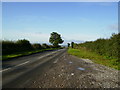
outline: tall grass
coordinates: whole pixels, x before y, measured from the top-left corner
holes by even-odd
[[[79,57],[92,59],[96,62],[101,64],[115,68],[120,69],[119,67],[120,65],[120,33],[118,34],[112,34],[112,36],[108,39],[103,39],[101,38],[94,41],[88,41],[84,43],[78,44],[74,44],[73,47],[75,49],[70,49],[67,51],[71,54],[75,55]]]
[[[108,39],[98,39],[95,41],[91,41],[79,44],[74,44],[74,48],[79,49],[80,47],[85,48],[90,51],[96,52],[97,54],[107,56],[107,58],[116,58],[116,59],[120,58],[120,34],[114,34]]]
[[[107,66],[120,70],[120,68],[118,67],[120,64],[117,60],[117,59],[104,58],[106,57],[104,56],[102,56],[94,52],[90,51],[87,50],[83,48],[79,49],[77,49],[69,48],[68,51],[69,54],[74,55],[80,58],[83,58],[92,60],[93,62]]]

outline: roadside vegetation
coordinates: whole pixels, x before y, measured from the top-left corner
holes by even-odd
[[[48,45],[45,43],[41,44],[37,43],[32,44],[27,40],[26,39],[14,41],[4,41],[3,39],[2,44],[2,60],[4,60],[12,58],[21,56],[28,55],[35,53],[41,52],[49,50],[54,50],[62,48],[59,44],[59,43],[63,43],[63,41],[60,36],[60,35],[58,35],[59,37],[54,40],[54,39],[51,38],[52,36],[54,38],[54,33],[52,33],[51,34],[50,41],[51,40],[53,45]],[[54,41],[55,43],[56,44],[53,43]],[[56,34],[58,33],[55,33]],[[57,35],[56,36],[57,37]]]
[[[120,34],[114,34],[108,39],[98,39],[95,41],[91,41],[79,44],[73,43],[75,44],[71,43],[73,44],[73,48],[70,47],[68,50],[68,54],[69,53],[73,55],[77,56],[81,58],[85,58],[90,59],[94,62],[108,66],[116,69],[120,70],[119,65],[120,67],[120,60],[119,62],[120,56]]]
[[[62,47],[55,47],[51,45],[48,45],[44,43],[45,44],[39,44],[37,43],[33,44],[29,43],[29,41],[25,39],[21,40],[19,40],[15,42],[11,41],[2,41],[2,60],[4,60],[12,58],[21,56],[28,55],[35,53],[41,52],[49,50],[53,50],[61,48]]]

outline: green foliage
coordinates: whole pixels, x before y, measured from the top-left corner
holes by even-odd
[[[70,43],[68,43],[68,47],[70,47]]]
[[[30,50],[34,50],[33,49],[31,45],[28,40],[22,39],[24,40],[18,40],[17,42],[9,41],[2,41],[2,53],[3,55],[10,54],[18,52],[26,51]]]
[[[31,53],[31,51],[40,50],[47,49],[52,48],[50,49],[54,48],[58,48],[62,47],[58,45],[57,46],[47,45],[46,43],[42,44],[42,45],[37,43],[33,44],[31,44],[28,40],[24,39],[23,40],[19,40],[14,42],[15,41],[4,41],[3,39],[2,44],[2,55],[6,55],[15,54],[16,56],[16,53],[21,53],[30,51]]]
[[[35,49],[42,49],[42,46],[40,44],[36,43],[31,45],[33,46],[32,47]]]
[[[42,45],[37,43],[33,44],[31,44],[28,40],[24,39],[23,40],[19,40],[15,42],[11,41],[2,41],[2,60],[5,60],[11,58],[22,56],[31,54],[44,51],[49,50],[54,50],[62,48],[61,47],[61,46],[58,45],[58,47],[55,47],[51,45],[47,45],[46,43],[42,44]]]
[[[10,41],[2,41],[2,54],[4,55],[5,54],[9,54],[10,52],[10,54],[16,51],[18,49],[12,49],[14,48],[18,48],[18,47],[14,42]]]
[[[25,51],[30,50],[34,49],[33,48],[29,41],[25,39],[21,40],[18,40],[16,43],[17,46],[19,46],[19,49]]]
[[[48,46],[50,45],[47,45],[45,42],[43,45],[42,43],[42,48],[46,49],[51,47]]]
[[[50,37],[49,42],[53,44],[53,46],[58,47],[58,44],[60,44],[64,42],[61,38],[60,34],[56,33],[57,32],[52,32]]]
[[[77,57],[89,59],[96,63],[108,66],[116,69],[120,70],[120,68],[118,67],[120,64],[120,63],[117,62],[117,59],[115,59],[107,58],[106,56],[102,56],[94,52],[90,51],[86,50],[88,49],[82,48],[77,49],[69,48],[68,51],[69,54],[77,56]]]
[[[88,43],[88,41],[84,43],[78,44],[75,43],[74,45],[74,49],[81,50],[83,51],[78,53],[77,54],[77,55],[76,54],[76,51],[72,51],[70,51],[70,53],[72,52],[73,56],[74,55],[91,59],[95,59],[96,61],[94,62],[100,63],[104,65],[110,66],[115,68],[119,67],[117,66],[120,65],[119,61],[120,55],[120,33],[118,34],[112,34],[112,36],[108,39],[101,39],[103,38],[98,39],[95,41],[89,41]],[[93,53],[95,54],[91,54],[91,52]],[[99,55],[99,59],[98,57]]]
[[[106,56],[110,58],[118,58],[120,55],[119,56],[120,46],[120,34],[114,34],[108,39],[98,39],[95,41],[91,41],[79,44],[75,44],[75,48],[81,48],[79,47],[85,48],[90,51],[93,51],[100,55],[102,55]]]

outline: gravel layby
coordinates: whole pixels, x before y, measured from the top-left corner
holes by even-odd
[[[66,53],[62,55],[61,56],[61,57],[53,62],[53,63],[50,68],[47,69],[43,74],[39,74],[38,76],[34,78],[31,84],[25,86],[28,88],[28,87],[31,88],[119,88],[118,73],[119,71],[102,65],[96,64],[91,61],[87,59],[80,59],[74,56],[70,55]]]

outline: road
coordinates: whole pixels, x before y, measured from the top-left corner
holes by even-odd
[[[3,83],[3,88],[118,88],[119,81],[118,78],[118,73],[119,71],[105,66],[93,63],[91,60],[85,59],[81,59],[71,55],[67,54],[67,49],[60,49],[62,50],[49,51],[28,56],[22,57],[17,58],[9,61],[3,62],[3,70],[1,71],[3,76],[2,75]]]

